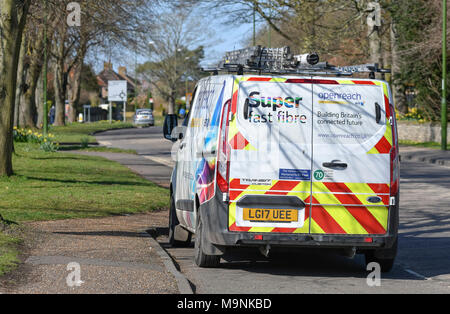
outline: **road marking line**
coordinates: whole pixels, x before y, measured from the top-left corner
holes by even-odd
[[[411,274],[419,278],[424,280],[431,281],[432,279],[433,278],[428,278],[418,273],[406,268],[403,269],[410,274]]]
[[[151,161],[167,166],[171,168],[172,168],[175,166],[175,162],[168,158],[159,157],[151,156],[142,156],[145,158]]]
[[[107,141],[98,141],[98,143],[102,146],[112,146],[112,143]]]

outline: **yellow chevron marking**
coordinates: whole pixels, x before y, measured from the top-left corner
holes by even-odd
[[[364,206],[383,205],[383,202],[378,203],[380,204],[375,204],[371,203],[367,200],[371,195],[373,196],[378,195],[366,184],[346,184],[349,188],[355,195],[358,199]]]
[[[346,183],[346,185],[353,193],[358,194],[371,194],[375,193],[373,191],[368,184],[364,183]]]
[[[322,192],[327,192],[330,194],[314,194],[314,197],[322,204],[337,204],[337,205],[326,206],[322,205],[322,206],[328,213],[341,227],[347,234],[367,234],[367,232],[353,216],[345,207],[339,204],[342,204],[323,183],[316,183],[314,187],[318,189]],[[312,192],[316,192],[315,188]]]
[[[389,208],[387,207],[370,207],[370,206],[366,208],[369,210],[369,211],[383,227],[386,230],[388,230],[389,212]]]
[[[300,228],[294,231],[293,233],[296,234],[309,234],[310,225],[309,220],[310,222],[310,219],[306,219],[303,228]]]
[[[233,119],[230,123],[229,128],[229,141],[230,141],[237,135],[239,131],[237,126],[237,122],[236,115],[234,115]]]
[[[229,210],[229,227],[231,227],[236,221],[236,213],[237,215],[236,203],[230,203]]]
[[[328,213],[341,227],[347,234],[368,234],[367,232],[346,208],[342,206],[322,206]]]
[[[250,233],[270,233],[276,228],[270,227],[254,227],[249,230]]]
[[[249,143],[245,148],[244,150],[247,151],[257,151],[257,149]]]
[[[311,221],[311,234],[325,234],[325,232],[312,218]]]
[[[304,181],[300,183],[291,191],[298,191],[302,192],[311,191],[311,182],[309,181]]]
[[[319,203],[320,204],[337,204],[341,205],[341,202],[330,192],[329,194],[321,193],[314,193],[314,197]],[[315,190],[314,192],[316,192]]]
[[[245,196],[250,195],[264,195],[269,191],[267,190],[247,190],[245,191],[244,191],[233,201],[232,202],[236,203],[238,200]],[[296,196],[303,200],[304,202],[310,195],[310,193],[308,192],[296,192],[292,191],[286,194],[289,196]]]
[[[307,181],[303,181],[305,182],[301,182],[290,191],[285,191],[291,193],[295,193],[302,192],[310,194],[311,186],[311,182]],[[277,185],[280,181],[281,180],[273,180],[271,185],[265,185],[267,186],[261,185],[252,185],[245,189],[250,191],[262,191],[266,192],[270,190]],[[231,181],[233,180],[232,178]]]
[[[368,154],[380,154],[378,150],[377,151],[376,147],[375,147],[369,151]]]
[[[269,81],[271,82],[284,83],[288,80],[285,78],[274,78]]]
[[[393,132],[392,127],[389,120],[387,122],[387,129],[385,135],[385,137],[390,144],[393,145]]]
[[[338,83],[344,85],[355,85],[355,83],[351,80],[338,80]]]

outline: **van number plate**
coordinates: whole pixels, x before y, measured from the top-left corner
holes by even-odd
[[[290,209],[253,209],[245,208],[243,212],[243,218],[245,221],[260,222],[297,222],[299,219],[299,211]]]

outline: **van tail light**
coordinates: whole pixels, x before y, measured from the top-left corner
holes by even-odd
[[[398,137],[396,121],[395,116],[395,109],[391,104],[390,109],[392,114],[391,118],[392,132],[393,147],[390,154],[391,173],[390,178],[391,178],[390,182],[391,186],[391,197],[398,195],[399,191],[399,183],[400,161],[400,156],[398,148]]]
[[[230,157],[230,146],[228,142],[229,118],[231,106],[230,107],[231,101],[229,100],[224,106],[222,115],[222,119],[219,132],[220,135],[219,140],[219,147],[217,165],[217,183],[219,188],[222,193],[229,193],[229,185]]]

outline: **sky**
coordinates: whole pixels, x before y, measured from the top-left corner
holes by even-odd
[[[252,38],[253,28],[253,23],[242,23],[235,25],[227,24],[225,20],[215,18],[208,20],[199,20],[199,23],[203,23],[211,32],[211,36],[209,36],[205,42],[205,58],[201,65],[204,66],[216,64],[224,56],[225,52],[243,48],[248,40]],[[113,55],[112,63],[116,72],[119,66],[126,66],[128,69],[128,73],[134,73],[135,61],[136,57],[132,51],[124,54]],[[105,56],[103,52],[99,51],[95,51],[91,53],[92,56],[89,61],[93,65],[96,72],[100,72],[103,68],[103,63],[109,59],[109,56]],[[148,56],[141,56],[137,55],[137,63],[143,63],[147,61]],[[190,47],[191,49],[195,49],[197,47]]]
[[[223,56],[224,56],[225,52],[234,50],[244,48],[245,43],[248,39],[252,37],[253,31],[253,24],[242,24],[239,26],[231,26],[225,25],[219,21],[212,26],[217,30],[214,37],[212,38],[213,46],[206,49],[205,54],[205,63],[209,61],[216,61]]]

